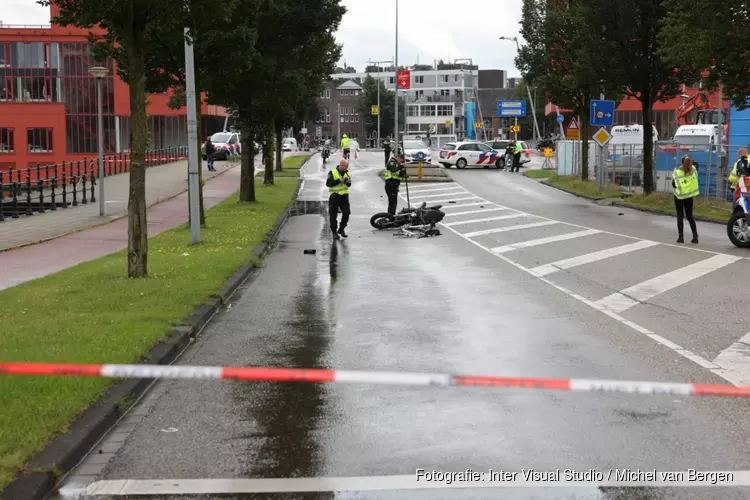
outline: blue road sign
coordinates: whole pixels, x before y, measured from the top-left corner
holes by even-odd
[[[564,121],[564,117],[561,113],[560,115],[558,115],[556,119],[557,123],[562,124]]]
[[[615,117],[615,101],[601,100],[592,100],[590,103],[590,123],[592,126],[607,127],[613,126]]]
[[[416,156],[418,157],[416,158],[420,161],[424,160],[425,155],[424,154],[423,152],[419,151]]]
[[[508,100],[502,101],[498,101],[498,117],[525,117],[527,112],[527,104],[525,100]]]

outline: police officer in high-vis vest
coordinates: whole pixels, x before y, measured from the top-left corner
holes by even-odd
[[[351,178],[348,169],[349,164],[346,159],[342,159],[337,167],[330,171],[326,181],[326,185],[329,189],[329,217],[330,225],[333,235],[333,239],[337,240],[341,237],[346,238],[347,236],[345,229],[348,223],[350,215],[349,188],[351,185]],[[342,213],[341,225],[337,225],[337,219],[339,208]]]
[[[346,134],[343,134],[341,141],[341,148],[343,152],[343,156],[344,160],[349,158],[350,150],[350,140]]]
[[[693,236],[691,243],[698,244],[698,235],[695,220],[693,216],[693,199],[699,195],[699,183],[696,169],[691,158],[685,156],[682,160],[682,165],[674,170],[672,176],[672,183],[674,190],[675,205],[677,213],[678,236],[677,243],[684,243],[683,232],[684,224],[683,219],[687,217]]]
[[[389,160],[386,166],[384,178],[385,178],[385,190],[388,200],[388,207],[387,211],[392,215],[396,214],[398,195],[401,180],[406,177],[405,158],[402,152]]]
[[[745,148],[741,148],[738,152],[739,159],[735,162],[732,170],[729,176],[730,188],[734,189],[740,177],[750,175],[750,163],[748,159],[748,150]]]
[[[387,165],[389,161],[391,154],[391,141],[390,136],[387,136],[383,141],[383,145],[385,156],[385,164]]]

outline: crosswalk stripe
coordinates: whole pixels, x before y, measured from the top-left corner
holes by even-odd
[[[658,245],[658,242],[648,241],[639,241],[634,243],[577,256],[572,258],[566,259],[532,268],[531,271],[540,276],[544,276],[559,271],[591,263],[608,258],[617,256]]]
[[[454,226],[470,224],[477,223],[488,222],[523,217],[527,217],[527,215],[523,213],[514,213],[516,214],[505,215],[493,217],[460,221],[442,224],[445,226]]]
[[[458,233],[465,238],[470,238],[509,231],[527,229],[551,225],[560,223],[557,221],[553,221],[544,221],[535,223],[523,224],[512,226],[499,228],[495,228],[465,233]]]
[[[483,209],[466,211],[462,212],[447,213],[446,216],[452,216],[467,215],[474,214],[491,212],[496,211],[501,211],[514,210],[507,207],[499,206],[501,207],[495,208]]]
[[[492,248],[491,251],[495,253],[503,253],[515,250],[537,246],[544,245],[551,243],[564,241],[601,233],[601,231],[593,229],[580,231],[536,239]]]

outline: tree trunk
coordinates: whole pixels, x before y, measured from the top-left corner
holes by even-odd
[[[254,133],[251,127],[245,124],[250,121],[242,120],[241,133],[241,141],[242,145],[241,150],[241,168],[240,191],[240,201],[247,202],[252,202],[256,201],[255,190],[254,143],[253,145]]]
[[[146,151],[149,139],[148,120],[146,109],[145,80],[145,56],[144,33],[134,26],[131,38],[126,46],[129,68],[129,77],[131,120],[131,161],[129,177],[128,222],[128,277],[133,278],[147,277],[148,236],[146,194],[145,188],[146,174]]]
[[[277,122],[275,128],[275,147],[276,167],[276,171],[279,172],[283,171],[282,164],[282,127],[280,122]]]
[[[274,185],[274,168],[275,132],[274,121],[269,121],[266,126],[264,132],[265,146],[267,149],[265,156],[265,162],[264,185]]]
[[[197,149],[197,155],[199,178],[199,196],[200,218],[200,225],[205,227],[206,223],[204,204],[203,187],[202,165],[201,142],[203,136],[201,112],[202,106],[202,101],[199,82],[196,76],[195,86],[196,88],[196,116],[198,131],[198,140],[195,146]]]
[[[650,86],[646,86],[640,95],[642,105],[643,127],[643,175],[642,182],[644,193],[649,194],[654,191],[653,161],[654,157],[653,152],[652,106],[653,106]]]
[[[579,125],[580,131],[580,138],[582,142],[581,155],[581,176],[582,180],[587,181],[589,178],[589,163],[588,165],[589,156],[589,96],[584,96],[584,104],[580,112],[580,121]]]

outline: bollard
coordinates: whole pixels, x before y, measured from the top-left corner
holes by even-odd
[[[4,202],[5,192],[4,177],[3,172],[0,171],[0,222],[5,221],[4,212]]]
[[[423,164],[421,160],[418,163],[418,179],[421,180],[422,180],[423,176]]]
[[[56,211],[57,209],[56,202],[55,189],[57,182],[57,177],[53,177],[50,181],[51,189],[51,210]]]
[[[82,185],[82,195],[81,204],[86,204],[88,203],[87,198],[87,192],[86,183],[87,177],[85,169],[85,162],[84,164],[84,171],[81,177]]]
[[[16,219],[19,218],[19,212],[18,189],[18,185],[16,182],[12,182],[11,184],[13,200],[13,211],[12,218]]]
[[[72,179],[71,185],[72,187],[73,201],[72,205],[75,206],[73,207],[78,206],[77,195],[77,189],[78,177],[72,175],[71,179]]]
[[[90,172],[91,184],[90,191],[91,189],[90,200],[92,203],[96,202],[95,193],[95,186],[97,182],[96,166],[92,160],[90,167]]]
[[[67,178],[65,168],[63,168],[62,177],[62,207],[64,208],[68,208],[67,199],[67,192],[66,188],[67,182]]]
[[[33,215],[31,206],[32,200],[32,190],[31,177],[27,172],[26,184],[27,198],[27,202],[26,215]]]
[[[38,212],[41,213],[45,213],[44,199],[44,195],[43,191],[44,187],[44,180],[38,177],[37,182],[37,188],[39,192],[39,208]]]

